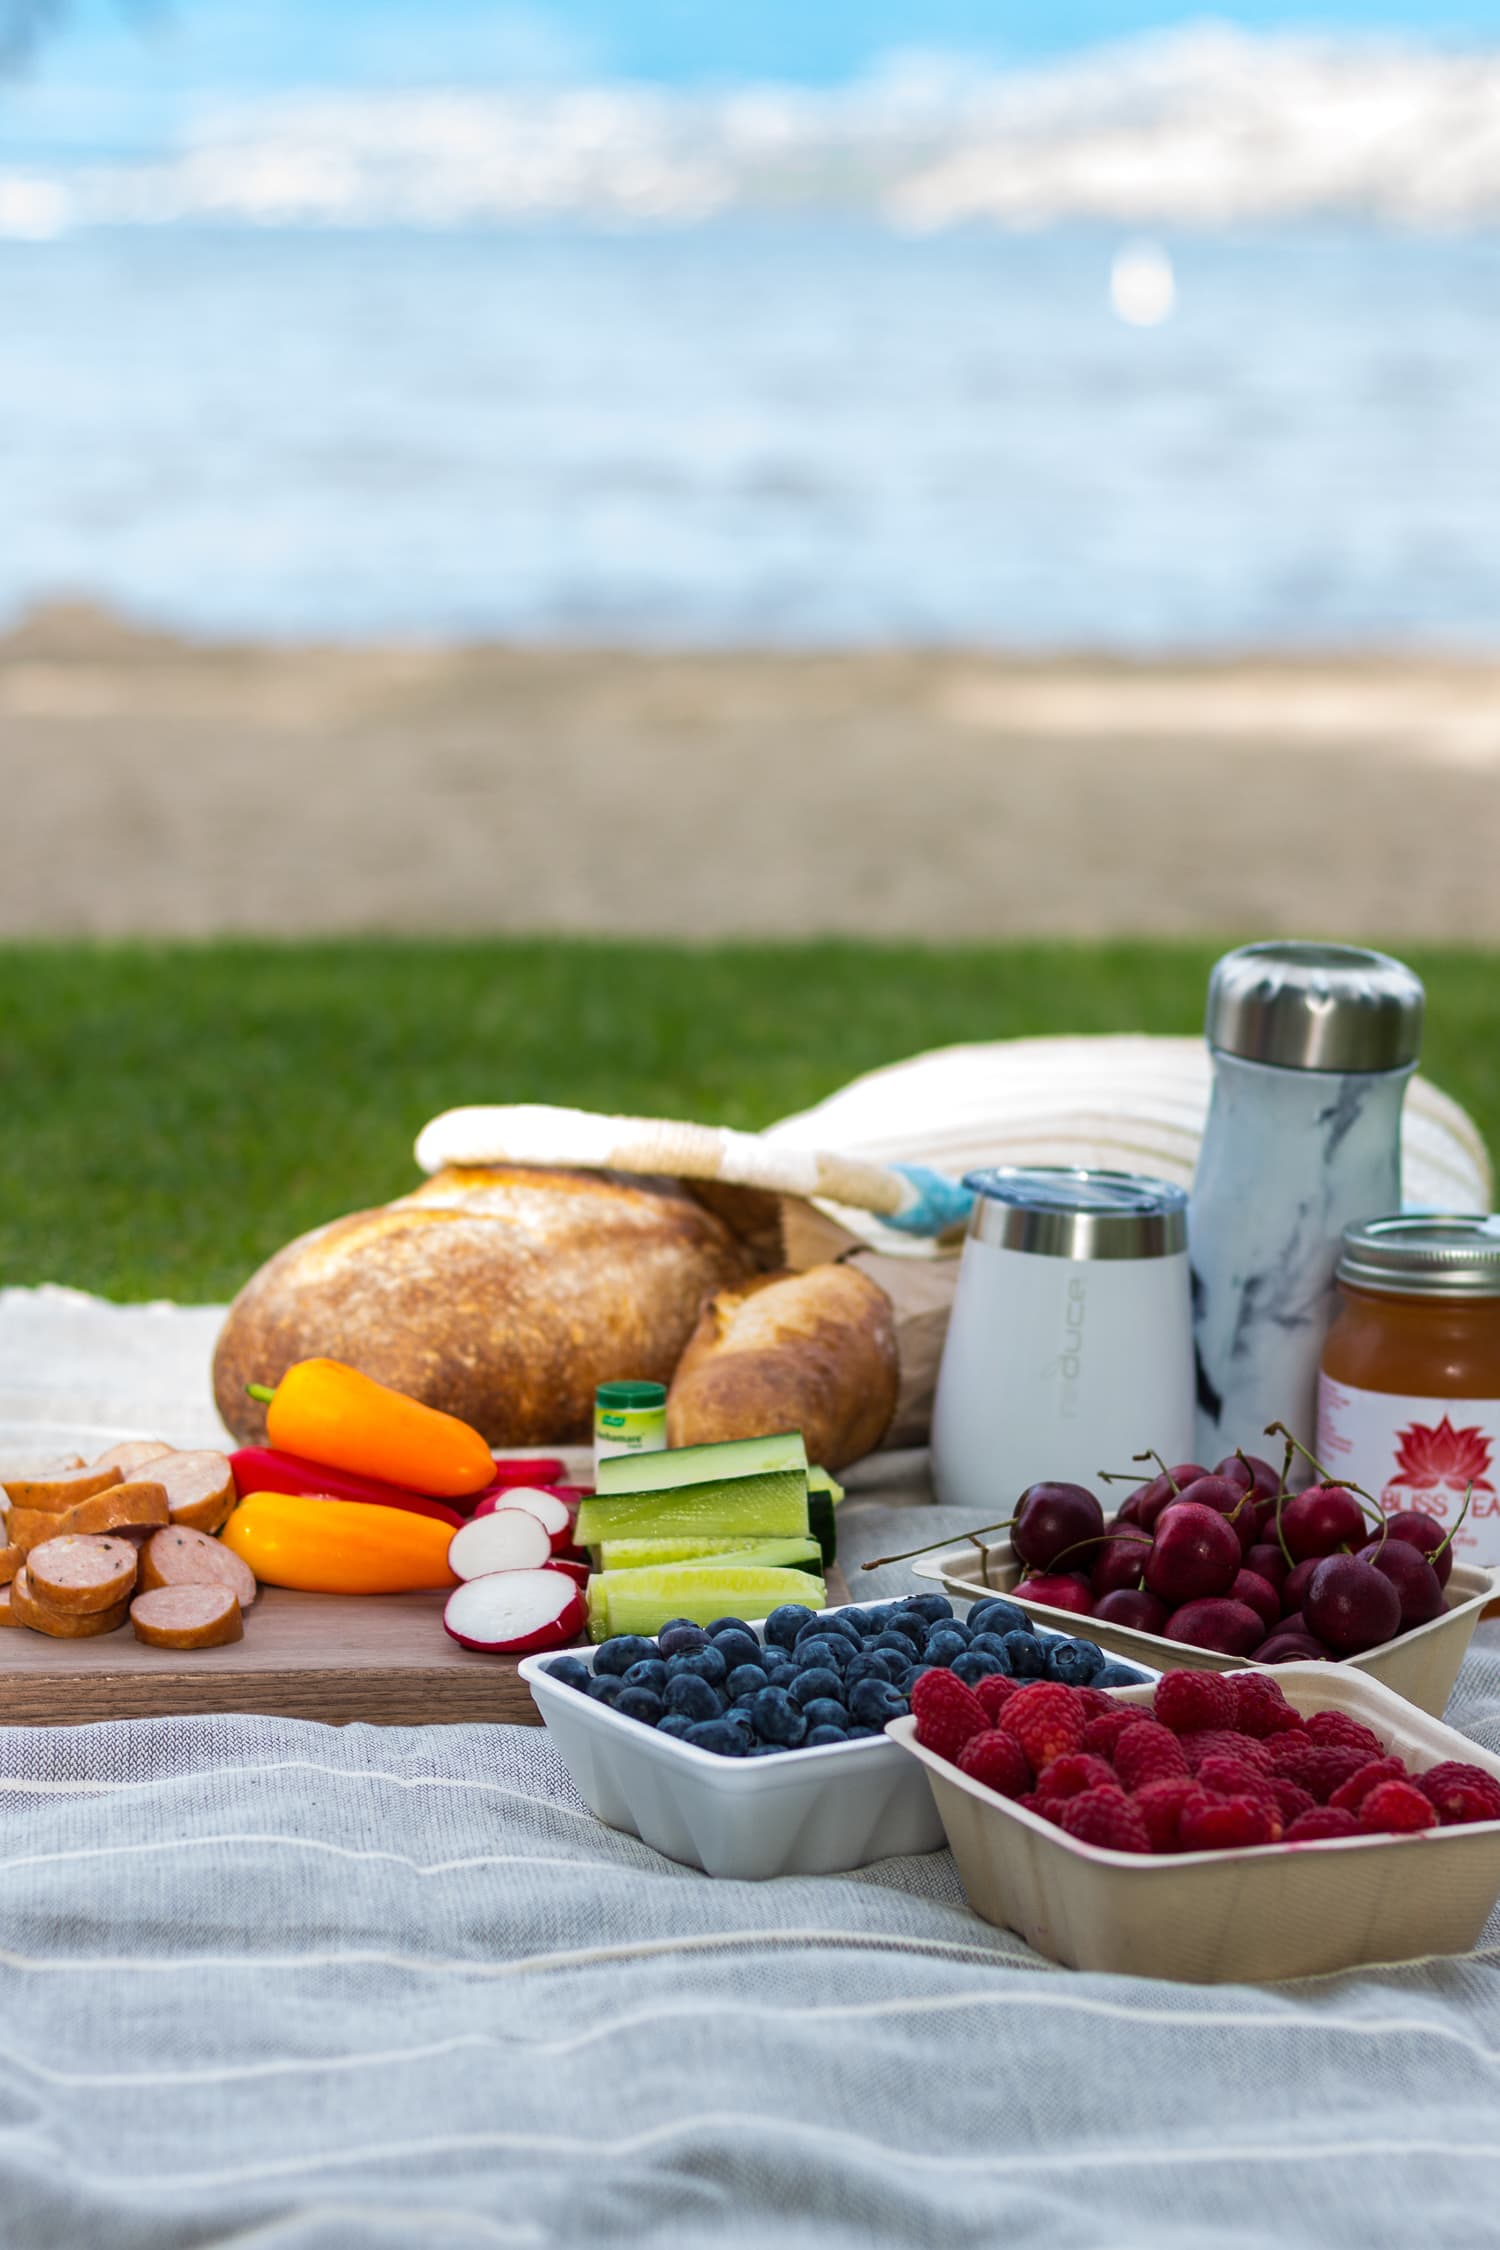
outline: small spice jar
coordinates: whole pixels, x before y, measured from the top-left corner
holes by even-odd
[[[1472,1504],[1453,1542],[1456,1559],[1489,1567],[1500,1564],[1500,1219],[1484,1216],[1411,1214],[1368,1221],[1345,1229],[1337,1268],[1338,1308],[1324,1347],[1319,1378],[1316,1453],[1327,1469],[1360,1485],[1389,1513],[1414,1508],[1452,1526],[1472,1485]]]
[[[662,1383],[639,1380],[620,1380],[597,1385],[594,1424],[594,1450],[595,1468],[604,1459],[626,1453],[640,1453],[666,1449],[666,1388]]]

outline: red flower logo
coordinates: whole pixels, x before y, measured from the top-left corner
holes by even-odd
[[[1398,1434],[1396,1481],[1417,1490],[1432,1491],[1441,1485],[1462,1492],[1472,1483],[1477,1491],[1493,1491],[1494,1487],[1484,1474],[1490,1465],[1492,1445],[1478,1427],[1455,1429],[1447,1415],[1435,1427],[1414,1423]]]

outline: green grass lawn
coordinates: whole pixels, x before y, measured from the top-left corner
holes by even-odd
[[[379,942],[0,947],[0,1282],[61,1281],[116,1297],[222,1298],[293,1233],[413,1186],[412,1139],[433,1112],[466,1101],[534,1100],[756,1126],[816,1099],[867,1068],[946,1042],[1048,1032],[1195,1031],[1215,944],[1020,945],[932,949],[837,942],[700,948],[597,942]],[[1412,957],[1429,984],[1426,1069],[1474,1112],[1492,1145],[1500,1144],[1500,984],[1495,956],[1447,951]]]

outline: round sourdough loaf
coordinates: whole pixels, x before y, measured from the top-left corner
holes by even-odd
[[[218,1411],[240,1442],[264,1443],[265,1409],[244,1394],[249,1381],[273,1385],[293,1362],[316,1355],[339,1359],[419,1400],[460,1416],[496,1446],[586,1442],[592,1434],[595,1385],[615,1377],[669,1381],[706,1296],[747,1274],[752,1260],[721,1221],[673,1181],[619,1173],[533,1168],[447,1170],[387,1206],[341,1218],[290,1243],[255,1274],[231,1305],[215,1353],[214,1380]]]
[[[680,1360],[669,1391],[667,1417],[669,1444],[687,1445],[792,1429],[802,1430],[810,1460],[834,1471],[878,1447],[892,1418],[898,1391],[898,1357],[892,1304],[884,1289],[853,1266],[825,1263],[800,1273],[762,1276],[721,1292],[705,1310]]]

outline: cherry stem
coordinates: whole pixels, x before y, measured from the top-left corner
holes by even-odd
[[[1149,1460],[1155,1462],[1161,1474],[1165,1476],[1175,1497],[1182,1489],[1158,1452],[1153,1449],[1147,1449],[1131,1457],[1136,1461],[1143,1462]]]
[[[949,1535],[914,1549],[887,1557],[876,1558],[861,1565],[862,1571],[869,1571],[930,1553],[964,1539],[979,1544],[983,1534],[1008,1528],[1016,1519],[1011,1518],[972,1530]]]
[[[1294,1437],[1283,1422],[1277,1421],[1266,1426],[1265,1435],[1283,1435],[1288,1445],[1286,1468],[1290,1465],[1292,1451],[1302,1455],[1315,1471],[1320,1484],[1348,1491],[1358,1502],[1364,1503],[1363,1511],[1383,1524],[1385,1520],[1384,1512],[1371,1494],[1352,1480],[1332,1475],[1309,1449]],[[1287,1473],[1284,1466],[1283,1484]]]
[[[1100,1471],[1095,1473],[1098,1479],[1107,1483],[1119,1481],[1129,1482],[1139,1486],[1143,1481],[1135,1470],[1128,1472],[1110,1472]]]
[[[1464,1504],[1452,1528],[1440,1545],[1429,1559],[1435,1564],[1437,1557],[1442,1555],[1450,1546],[1470,1507],[1474,1486],[1472,1479],[1466,1488]]]

